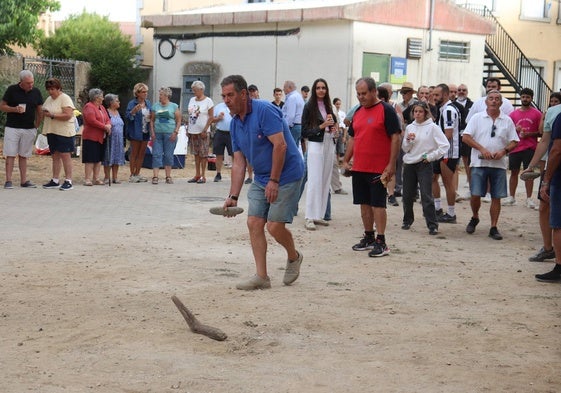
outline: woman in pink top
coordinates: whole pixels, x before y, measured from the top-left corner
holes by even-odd
[[[100,185],[104,185],[104,181],[99,178],[101,163],[104,157],[104,142],[106,135],[109,135],[111,131],[111,124],[110,119],[106,110],[102,104],[104,99],[103,92],[99,89],[95,88],[88,91],[89,101],[83,108],[84,127],[82,133],[82,161],[85,165],[85,186]]]

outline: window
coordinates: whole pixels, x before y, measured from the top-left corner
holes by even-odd
[[[439,60],[452,61],[469,61],[470,51],[470,46],[469,42],[463,42],[442,40],[440,41],[439,56]]]
[[[550,16],[550,11],[552,3],[552,0],[521,0],[521,10],[520,19],[548,19]]]

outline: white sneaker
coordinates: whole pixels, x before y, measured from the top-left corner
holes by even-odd
[[[516,201],[514,197],[510,196],[506,197],[508,198],[503,199],[503,200],[501,203],[502,206],[512,206],[516,204]]]
[[[488,192],[482,199],[481,197],[482,202],[486,203],[490,203],[491,201],[491,196]]]
[[[536,204],[531,198],[527,198],[525,203],[526,207],[532,209],[536,209],[537,205]]]
[[[314,220],[310,219],[306,219],[305,222],[305,228],[308,230],[316,230],[316,226],[315,225]]]

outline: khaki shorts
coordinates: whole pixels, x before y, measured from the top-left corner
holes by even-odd
[[[27,129],[7,127],[6,126],[4,134],[4,143],[3,148],[4,156],[9,157],[21,156],[26,158],[32,156],[34,144],[37,134],[37,128]]]

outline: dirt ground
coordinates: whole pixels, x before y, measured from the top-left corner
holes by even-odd
[[[387,239],[392,255],[376,259],[350,249],[362,234],[359,212],[350,195],[333,195],[333,222],[313,232],[305,230],[302,212],[290,227],[304,258],[300,279],[290,287],[281,285],[286,256],[275,242],[269,242],[269,270],[273,287],[267,291],[246,292],[235,290],[236,283],[254,272],[244,214],[230,220],[208,215],[208,208],[218,204],[228,192],[229,171],[225,170],[223,183],[189,184],[185,181],[193,175],[191,157],[187,158],[189,169],[174,170],[175,185],[123,184],[110,187],[82,187],[83,168],[76,158],[75,189],[67,193],[54,190],[0,190],[3,226],[0,230],[0,391],[4,393],[41,392],[167,393],[272,392],[561,392],[561,286],[536,282],[532,275],[551,270],[552,263],[532,263],[527,260],[541,245],[536,212],[520,204],[502,209],[499,227],[505,238],[501,242],[488,238],[488,205],[483,205],[482,221],[474,235],[464,233],[470,214],[468,202],[457,204],[458,224],[441,224],[439,236],[429,236],[423,222],[419,203],[415,208],[417,219],[410,231],[401,230],[402,207],[388,207]],[[204,323],[220,328],[229,336],[221,343],[192,333],[170,299],[175,293]],[[30,179],[39,184],[49,179],[50,156],[30,158]],[[244,188],[239,205],[247,208]],[[127,166],[121,170],[123,180],[127,178]],[[349,179],[344,179],[344,188],[350,191]]]

